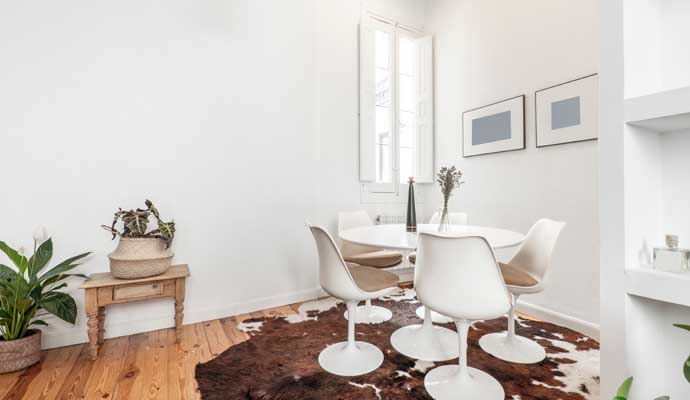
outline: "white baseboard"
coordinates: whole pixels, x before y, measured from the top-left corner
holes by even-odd
[[[218,319],[258,311],[309,300],[322,296],[321,288],[313,288],[275,296],[267,297],[216,308],[192,309],[185,308],[184,324],[188,324]],[[110,338],[130,335],[173,327],[174,321],[172,307],[171,312],[158,318],[153,318],[115,322],[110,324],[106,318],[105,337]],[[88,341],[86,328],[75,327],[70,329],[54,330],[50,328],[43,330],[42,348],[47,349],[83,343]]]
[[[189,324],[233,316],[267,309],[328,296],[321,288],[313,288],[280,295],[262,298],[217,308],[191,309],[185,309],[184,324]],[[570,316],[536,305],[520,301],[517,306],[517,310],[528,315],[575,330],[599,341],[599,325]],[[174,323],[172,309],[170,314],[161,316],[159,318],[122,321],[111,323],[106,320],[106,330],[105,337],[110,338],[130,335],[173,327]],[[49,328],[43,331],[42,348],[47,349],[83,343],[88,341],[86,328],[75,327],[71,329],[53,330]]]
[[[542,320],[574,330],[590,337],[598,341],[600,340],[600,325],[574,317],[537,305],[521,301],[519,301],[517,307],[516,306],[517,311]]]

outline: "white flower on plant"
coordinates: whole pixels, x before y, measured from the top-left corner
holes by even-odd
[[[22,255],[25,255],[27,250],[25,246],[21,245],[17,248],[17,252]]]
[[[46,227],[42,225],[37,227],[35,231],[34,230],[33,238],[36,244],[39,245],[47,240],[49,237]]]

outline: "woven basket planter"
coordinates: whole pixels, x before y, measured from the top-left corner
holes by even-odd
[[[113,276],[120,279],[137,279],[159,275],[167,271],[172,263],[173,254],[170,248],[166,249],[164,240],[152,238],[121,238],[116,249],[108,256],[110,260],[110,269]]]
[[[9,341],[0,340],[0,374],[17,371],[30,366],[40,361],[41,338],[41,331],[37,330],[30,330],[28,335],[20,339]]]

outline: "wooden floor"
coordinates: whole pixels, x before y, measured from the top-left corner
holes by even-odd
[[[249,318],[283,316],[297,313],[300,303],[254,313],[184,326],[184,336],[181,343],[175,344],[175,329],[167,329],[106,340],[96,361],[89,361],[87,345],[83,344],[43,351],[41,362],[23,371],[0,375],[0,400],[71,399],[200,399],[194,375],[194,368],[197,363],[208,361],[230,347],[249,339],[248,335],[237,329],[237,324]]]
[[[194,377],[194,368],[197,363],[208,361],[231,346],[247,340],[248,336],[237,329],[237,324],[246,319],[267,316],[282,316],[296,313],[299,304],[244,315],[184,326],[184,337],[182,343],[176,344],[174,328],[106,340],[97,361],[88,360],[88,346],[82,344],[43,351],[41,362],[23,371],[0,375],[0,400],[32,399],[196,399],[200,397]]]

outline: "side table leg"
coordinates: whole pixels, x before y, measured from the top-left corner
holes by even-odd
[[[176,339],[176,343],[181,342],[182,338],[183,331],[182,326],[184,315],[185,284],[186,283],[184,278],[176,279],[175,309],[175,317]]]
[[[91,360],[96,360],[98,353],[99,312],[97,304],[97,293],[96,289],[87,289],[85,294],[86,298],[85,299],[86,313],[88,318],[87,322],[89,342],[89,351]]]
[[[105,307],[98,307],[98,339],[97,341],[98,345],[102,345],[104,342],[104,335],[105,331],[104,327],[105,317]]]

